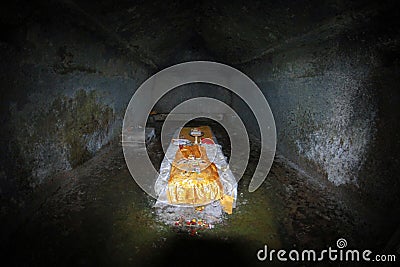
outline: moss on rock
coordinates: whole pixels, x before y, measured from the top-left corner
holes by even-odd
[[[109,141],[112,134],[110,130],[115,119],[114,112],[112,108],[100,102],[97,92],[93,90],[88,92],[80,88],[73,97],[61,96],[55,98],[48,107],[44,107],[40,109],[31,109],[27,107],[21,112],[14,113],[15,120],[16,138],[19,149],[23,155],[24,167],[28,164],[32,174],[34,184],[41,181],[48,176],[53,174],[58,171],[73,168],[83,163],[92,157],[95,152]]]
[[[56,99],[53,103],[51,111],[58,111],[53,114],[57,114],[56,121],[61,121],[63,126],[61,128],[60,134],[63,140],[70,147],[69,156],[69,160],[73,168],[91,158],[91,154],[87,146],[87,142],[91,135],[94,135],[100,132],[107,132],[109,126],[112,122],[114,118],[113,110],[108,106],[106,106],[98,102],[95,91],[87,92],[83,90],[78,90],[74,98],[61,97]]]

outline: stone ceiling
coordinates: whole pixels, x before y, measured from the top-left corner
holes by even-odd
[[[18,27],[36,20],[46,20],[45,18],[55,18],[84,27],[125,49],[153,68],[158,69],[168,64],[172,55],[179,53],[183,49],[195,46],[204,49],[217,60],[233,64],[245,63],[286,47],[302,45],[310,40],[322,40],[365,23],[378,13],[383,4],[372,1],[318,0],[304,0],[294,1],[288,0],[256,1],[159,1],[131,1],[125,0],[117,1],[105,0],[101,1],[85,0],[21,1],[1,7],[2,30],[12,31],[13,27]]]

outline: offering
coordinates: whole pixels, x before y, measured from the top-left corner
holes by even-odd
[[[190,135],[194,137],[195,137],[195,144],[198,144],[198,137],[201,137],[203,134],[202,130],[201,132],[200,129],[196,128],[192,128],[190,132]]]

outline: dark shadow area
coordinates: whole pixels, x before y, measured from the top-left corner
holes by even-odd
[[[196,238],[190,237],[179,237],[169,240],[166,244],[166,249],[162,251],[162,253],[155,258],[151,259],[147,266],[226,266],[252,266],[254,262],[254,257],[249,258],[248,251],[246,251],[246,242],[237,240],[235,241],[225,241],[217,239]]]

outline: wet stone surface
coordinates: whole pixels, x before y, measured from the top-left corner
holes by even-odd
[[[145,194],[133,180],[126,166],[121,147],[110,145],[100,151],[98,155],[76,169],[60,174],[42,188],[17,218],[17,222],[7,228],[7,242],[3,243],[7,258],[11,265],[25,264],[42,266],[47,265],[86,265],[107,266],[180,265],[184,266],[233,264],[232,266],[266,264],[257,260],[256,252],[267,244],[270,249],[280,249],[306,248],[322,249],[330,246],[334,247],[337,239],[343,237],[353,246],[361,246],[376,238],[367,231],[374,226],[360,219],[359,215],[353,212],[331,188],[314,183],[300,172],[290,167],[284,158],[277,157],[267,179],[259,189],[252,193],[247,190],[252,169],[257,162],[257,151],[253,148],[248,169],[238,185],[237,206],[231,215],[224,214],[211,224],[199,216],[188,221],[188,217],[182,220],[182,214],[169,213],[168,221],[153,208],[155,200]],[[147,146],[156,166],[161,162],[163,156],[157,141]],[[199,214],[204,211],[195,211]]]

